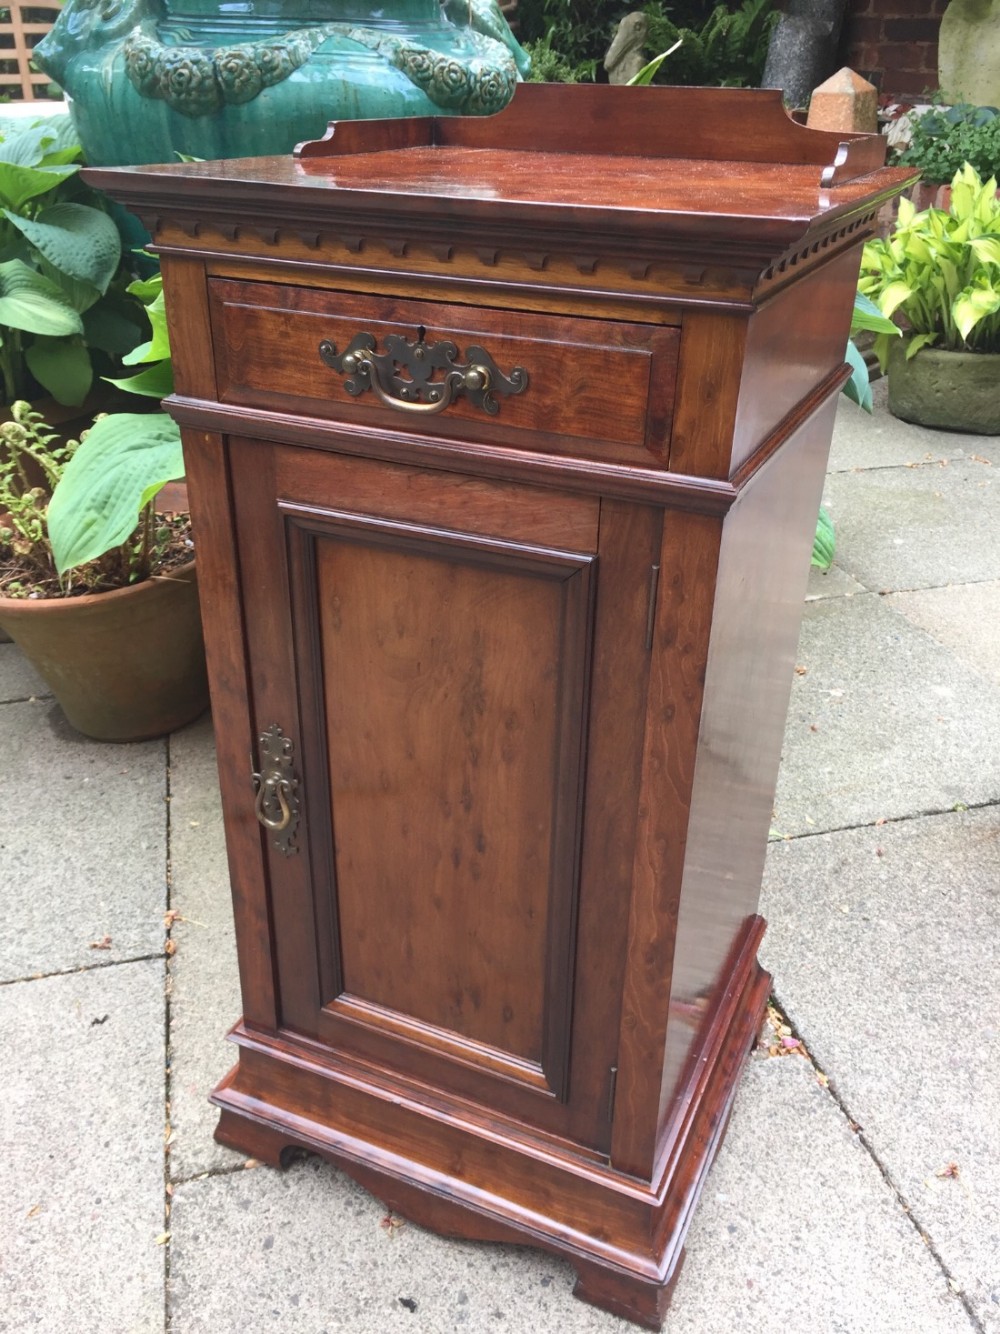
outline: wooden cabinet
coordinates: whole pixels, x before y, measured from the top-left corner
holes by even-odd
[[[292,158],[91,172],[89,178],[144,215],[163,260],[178,389],[168,406],[184,426],[244,994],[237,1067],[212,1095],[221,1109],[218,1138],[274,1163],[293,1145],[327,1155],[402,1213],[447,1233],[547,1246],[577,1266],[579,1296],[658,1328],[694,1204],[723,1133],[742,1066],[759,1026],[770,982],[754,958],[764,925],[756,909],[798,625],[862,242],[905,173],[882,170],[880,144],[805,131],[785,118],[777,93],[527,87],[494,119],[343,124]]]

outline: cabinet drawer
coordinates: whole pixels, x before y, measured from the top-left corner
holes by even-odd
[[[651,466],[667,462],[679,332],[675,328],[456,306],[254,282],[212,279],[209,287],[220,398],[223,402],[521,448]],[[478,359],[469,349],[482,348],[505,377],[522,367],[528,382],[521,392],[496,393],[497,412],[492,415],[463,391],[433,416],[383,403],[370,386],[355,396],[345,386],[351,374],[331,367],[320,357],[320,343],[328,343],[342,356],[358,334],[370,335],[376,355],[384,354],[391,336],[430,347],[446,340],[456,345],[455,365]],[[410,371],[397,363],[405,394]],[[436,383],[446,371],[435,371]]]

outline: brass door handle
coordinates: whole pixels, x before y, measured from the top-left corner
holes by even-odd
[[[287,857],[298,851],[294,843],[300,810],[298,795],[299,783],[293,772],[293,748],[291,739],[285,736],[279,726],[274,724],[258,738],[261,771],[251,773],[256,795],[253,813],[262,826],[275,834],[273,845]]]
[[[344,388],[355,397],[370,389],[384,406],[411,414],[432,415],[441,412],[460,396],[465,395],[473,405],[491,415],[498,413],[497,396],[520,394],[528,386],[528,374],[523,367],[515,367],[508,377],[501,372],[491,356],[481,347],[469,346],[467,364],[457,365],[458,345],[446,340],[430,345],[421,337],[413,343],[398,335],[389,335],[385,340],[385,353],[376,352],[376,338],[367,332],[353,336],[344,352],[339,355],[333,342],[324,339],[319,345],[319,355],[324,364],[346,376]],[[436,371],[442,372],[442,379],[431,379]]]

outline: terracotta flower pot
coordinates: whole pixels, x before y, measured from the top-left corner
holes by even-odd
[[[980,434],[1000,434],[1000,354],[940,350],[932,347],[922,348],[909,362],[905,356],[907,339],[893,339],[890,344],[888,364],[888,404],[890,412],[901,419],[933,428]]]
[[[161,736],[196,718],[209,704],[199,611],[194,562],[166,575],[124,589],[83,597],[28,600],[0,597],[0,622],[50,686],[71,725],[86,736],[105,741],[132,741]]]

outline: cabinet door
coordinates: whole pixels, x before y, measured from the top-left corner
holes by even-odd
[[[617,1037],[645,688],[649,569],[658,538],[657,515],[634,507],[602,507],[597,499],[247,440],[232,443],[241,578],[257,735],[276,725],[289,740],[302,814],[290,845],[286,831],[266,836],[280,1023],[282,1029],[604,1151]]]

